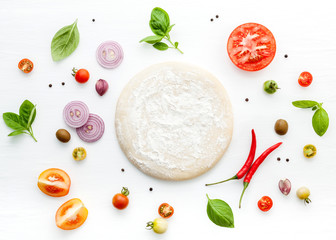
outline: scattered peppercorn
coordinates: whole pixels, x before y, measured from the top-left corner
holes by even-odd
[[[125,171],[122,167],[121,171],[124,172]]]
[[[49,84],[50,89],[52,86],[52,84]]]
[[[153,188],[151,187],[150,186],[149,191],[153,191]]]
[[[286,58],[288,58],[288,55],[286,54],[283,56]]]
[[[246,97],[245,102],[248,102],[250,100],[247,98]]]
[[[210,21],[214,21],[213,20],[211,17]]]
[[[287,157],[286,162],[289,162],[289,159]]]
[[[219,15],[216,15],[216,18],[219,18]]]
[[[92,22],[95,22],[95,19],[92,19]]]
[[[65,82],[62,82],[63,87],[65,84]]]
[[[276,159],[279,161],[282,159],[279,157]]]

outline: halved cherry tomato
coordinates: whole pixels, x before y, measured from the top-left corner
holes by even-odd
[[[75,229],[79,227],[84,223],[87,218],[88,214],[88,211],[80,199],[76,198],[75,198],[66,202],[60,206],[56,213],[55,219],[56,221],[56,225],[60,228],[64,230],[71,230]]]
[[[78,147],[74,149],[72,155],[74,159],[74,160],[79,161],[84,160],[86,158],[87,154],[85,148],[81,147]]]
[[[112,200],[112,205],[113,203],[114,207],[120,210],[124,209],[128,206],[129,200],[127,196],[129,195],[129,191],[127,187],[123,187],[121,191],[121,193],[115,194]]]
[[[258,206],[260,210],[265,212],[270,210],[272,208],[273,204],[273,202],[271,198],[267,196],[263,196],[258,202]]]
[[[167,203],[163,203],[159,206],[158,211],[159,215],[164,218],[170,218],[174,213],[174,208]]]
[[[299,77],[298,79],[298,83],[303,87],[307,87],[312,83],[313,77],[311,73],[304,71],[306,72],[302,72]]]
[[[46,170],[41,173],[38,179],[38,186],[41,191],[46,194],[53,197],[60,197],[64,196],[68,194],[70,188],[71,182],[70,178],[66,172],[60,169],[55,168],[51,168]]]
[[[24,58],[26,59],[22,59],[18,64],[18,68],[25,73],[30,73],[33,69],[34,66],[32,61],[28,59]]]
[[[82,83],[86,83],[89,79],[90,75],[88,71],[85,69],[80,69],[78,70],[74,68],[71,70],[73,71],[72,75],[74,76],[76,81],[82,84]]]
[[[270,30],[269,30],[264,26],[260,24],[254,23],[247,23],[239,26],[235,29],[233,31],[229,37],[227,45],[227,50],[230,58],[233,63],[239,68],[243,70],[250,71],[257,71],[262,69],[269,65],[272,61],[275,55],[276,51],[276,42],[274,37]]]

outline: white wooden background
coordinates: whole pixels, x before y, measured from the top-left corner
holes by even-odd
[[[249,238],[296,239],[336,238],[335,222],[336,212],[335,150],[336,80],[336,18],[332,1],[273,1],[169,0],[130,0],[126,1],[106,0],[87,1],[1,0],[0,15],[0,113],[9,111],[16,112],[23,100],[28,99],[37,105],[37,115],[33,127],[38,144],[28,136],[6,137],[11,130],[0,119],[0,239],[192,239],[203,237],[214,239],[245,239]],[[221,161],[209,172],[195,179],[181,182],[169,182],[154,179],[143,174],[130,164],[119,148],[114,129],[114,117],[116,102],[121,91],[131,77],[144,68],[154,63],[177,60],[196,64],[210,71],[218,77],[229,93],[234,109],[234,132],[231,146]],[[227,37],[235,27],[245,22],[255,22],[263,24],[273,32],[277,42],[277,53],[272,63],[264,70],[257,72],[245,72],[238,69],[231,63],[226,52]],[[79,139],[74,130],[67,127],[62,118],[63,107],[70,101],[77,99],[86,102],[91,112],[99,114],[105,120],[106,130],[102,140],[92,144],[86,144]],[[204,187],[205,183],[230,177],[244,164],[250,145],[250,131],[253,127],[257,131],[257,155],[276,142],[283,141],[283,145],[265,161],[253,178],[244,196],[242,209],[238,209],[238,203],[243,181],[232,182],[212,187]],[[138,43],[140,39],[151,34],[148,24],[151,10],[158,5],[169,13],[172,23],[176,24],[171,33],[172,40],[179,41],[184,56],[173,50],[160,52],[147,45]],[[81,40],[78,48],[71,56],[57,63],[52,61],[50,53],[50,43],[53,36],[61,27],[71,24],[77,18]],[[82,227],[73,231],[63,231],[55,226],[54,217],[57,209],[63,202],[75,197],[80,198],[89,210],[88,219]],[[52,198],[43,194],[37,187],[37,178],[42,171],[53,166],[63,169],[71,176],[72,184],[69,195],[61,198]],[[323,137],[317,136],[311,127],[312,111],[293,108],[291,100],[310,99],[322,102],[330,117],[330,127]],[[206,192],[210,197],[224,199],[233,209],[236,228],[232,229],[218,227],[209,220],[206,213]],[[124,62],[115,70],[104,69],[95,61],[96,46],[108,39],[119,41],[125,52]],[[161,202],[167,202],[174,206],[175,214],[169,221],[169,229],[163,236],[144,229],[147,222],[157,217],[157,208]],[[131,190],[129,207],[123,211],[115,210],[111,203],[112,196],[120,190],[123,185]],[[92,76],[86,85],[78,85],[70,74],[74,66],[78,68],[87,68]],[[295,190],[301,186],[310,187],[312,203],[307,207],[295,195]],[[285,118],[289,124],[289,133],[282,137],[275,134],[272,127],[278,118]],[[257,208],[257,201],[266,194],[273,198],[274,205],[270,212],[264,213]],[[267,95],[262,91],[263,82],[270,79],[276,80],[281,88],[275,95]],[[106,95],[101,98],[94,90],[95,81],[100,78],[106,79],[111,86]],[[298,74],[306,70],[313,74],[314,80],[310,87],[302,88],[297,83]],[[17,69],[19,59],[30,58],[36,66],[31,74],[24,74]],[[71,155],[72,149],[79,146],[86,147],[88,154],[87,160],[75,163]],[[281,195],[277,185],[280,178],[289,178],[292,183],[292,191],[289,196]],[[54,137],[58,128],[66,128],[72,133],[72,140],[66,144],[61,143]],[[316,145],[319,153],[312,159],[305,159],[302,154],[302,147],[309,143]],[[245,102],[247,96],[251,101]]]

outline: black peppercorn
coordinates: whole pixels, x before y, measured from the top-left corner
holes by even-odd
[[[49,84],[50,89],[52,86],[52,84]]]
[[[150,186],[149,191],[153,191],[153,188],[151,187]]]

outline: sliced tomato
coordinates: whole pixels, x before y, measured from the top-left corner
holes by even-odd
[[[38,179],[38,186],[41,191],[46,194],[50,196],[56,197],[60,197],[64,196],[68,194],[70,188],[71,182],[70,178],[66,172],[60,169],[55,168],[51,168],[46,170],[41,173]]]
[[[159,215],[164,218],[170,218],[174,213],[174,208],[167,203],[163,203],[159,206],[158,211]]]
[[[28,59],[24,58],[26,59],[22,59],[18,64],[18,68],[25,73],[30,73],[33,69],[34,66],[32,61]]]
[[[273,202],[271,198],[267,196],[263,196],[258,202],[258,206],[260,210],[265,212],[270,210],[272,208],[273,204]]]
[[[81,226],[86,220],[88,215],[88,211],[81,200],[77,198],[75,198],[66,202],[60,206],[56,213],[56,218],[55,216],[56,224],[59,228],[60,228],[64,230],[72,230],[77,228]]]
[[[274,37],[270,30],[269,30],[264,26],[260,24],[254,23],[247,23],[239,26],[235,29],[233,31],[229,37],[227,45],[227,50],[230,58],[233,63],[239,68],[243,70],[250,71],[257,71],[262,69],[269,65],[272,61],[275,55],[276,51],[276,42]]]
[[[303,87],[307,87],[312,83],[313,79],[313,77],[311,73],[304,71],[306,72],[302,72],[299,77],[298,79],[298,83]]]

